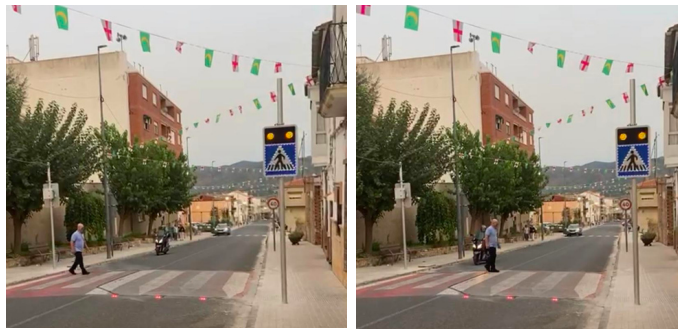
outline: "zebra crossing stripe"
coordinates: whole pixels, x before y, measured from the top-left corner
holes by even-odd
[[[418,282],[436,277],[430,274],[424,274],[426,275],[421,275],[415,278],[406,280],[393,284],[383,287],[379,288],[379,290],[390,290],[404,286]]]
[[[519,272],[508,278],[494,285],[490,289],[490,296],[497,295],[503,291],[513,287],[528,278],[537,273],[535,272]]]
[[[415,287],[416,288],[420,289],[433,288],[448,282],[456,280],[465,276],[467,276],[474,273],[475,272],[463,272],[456,274],[447,276]]]
[[[183,273],[183,271],[169,271],[160,276],[144,284],[139,287],[139,295],[142,295],[160,287],[169,282]]]
[[[559,282],[568,275],[568,272],[554,272],[531,288],[535,292],[540,292],[540,293],[548,291],[555,287]]]
[[[28,290],[41,290],[48,287],[70,281],[79,278],[78,276],[69,276],[62,278],[58,279],[39,285],[29,288],[26,289]]]
[[[601,274],[591,273],[586,273],[579,282],[574,289],[574,290],[578,295],[580,299],[584,299],[590,295],[596,292],[601,278]]]
[[[154,272],[153,270],[143,270],[123,277],[114,281],[105,284],[99,287],[99,289],[103,289],[111,292],[120,287],[128,283]]]
[[[228,280],[222,289],[226,294],[227,298],[231,298],[243,291],[248,280],[250,274],[243,272],[233,272]]]
[[[463,282],[456,285],[452,286],[452,289],[455,289],[460,291],[464,291],[474,286],[484,282],[489,279],[497,275],[495,274],[483,274]]]
[[[62,288],[67,288],[71,289],[76,288],[80,288],[94,283],[103,280],[110,278],[110,277],[118,275],[122,273],[124,273],[120,271],[113,271],[101,275],[92,277],[80,282],[75,283],[64,287]]]
[[[179,288],[183,291],[194,291],[200,288],[217,273],[213,271],[204,271],[197,274],[183,285]]]

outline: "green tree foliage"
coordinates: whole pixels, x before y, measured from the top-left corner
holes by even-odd
[[[456,200],[442,192],[436,191],[427,191],[425,195],[418,199],[418,207],[416,219],[416,225],[418,232],[418,237],[419,241],[425,244],[433,244],[441,242],[444,236],[453,241],[456,228]]]
[[[399,181],[399,162],[403,165],[404,181],[411,184],[413,198],[420,197],[432,189],[432,185],[447,171],[447,143],[436,130],[439,119],[437,112],[426,104],[421,112],[405,101],[398,106],[394,100],[384,109],[380,107],[376,110],[378,102],[377,82],[364,73],[357,73],[357,172],[356,176],[357,184],[357,209],[365,218],[365,251],[370,254],[373,237],[373,226],[384,212],[392,210],[395,204],[394,193],[394,184]]]
[[[104,233],[106,226],[104,197],[101,193],[85,192],[78,192],[71,196],[66,201],[66,209],[64,221],[66,232],[66,241],[69,242],[71,238],[71,234],[76,231],[78,223],[83,223],[86,234],[90,237],[94,237],[99,240],[104,239]]]
[[[83,109],[78,110],[75,103],[68,112],[53,101],[46,106],[41,99],[33,109],[24,108],[26,95],[25,81],[10,72],[6,76],[6,149],[7,153],[6,168],[6,210],[12,218],[14,229],[13,252],[19,253],[21,245],[21,230],[23,225],[33,212],[43,209],[42,187],[47,181],[47,162],[51,164],[51,177],[53,182],[59,184],[61,198],[72,196],[82,190],[77,186],[96,172],[97,142],[91,130],[85,128],[87,117]]]

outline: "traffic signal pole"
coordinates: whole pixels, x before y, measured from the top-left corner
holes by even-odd
[[[287,305],[287,281],[286,262],[285,229],[285,210],[284,212],[285,201],[284,184],[283,177],[279,177],[279,200],[281,204],[279,206],[280,231],[281,271],[282,303]],[[277,78],[277,121],[276,125],[284,125],[283,118],[283,109],[282,86],[282,78]]]
[[[634,221],[632,230],[633,234],[633,260],[634,282],[634,301],[636,305],[640,305],[639,276],[638,232],[637,205],[638,201],[637,194],[637,180],[633,177],[631,180],[631,190],[632,188],[631,199],[633,203],[631,210],[631,221]],[[630,103],[630,124],[627,126],[637,126],[636,117],[636,104],[635,83],[635,79],[630,79],[629,83]]]

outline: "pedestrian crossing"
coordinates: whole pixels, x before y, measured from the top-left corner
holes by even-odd
[[[488,273],[484,271],[471,271],[452,273],[422,273],[414,274],[368,286],[357,288],[357,298],[371,298],[413,296],[446,295],[494,297],[541,297],[575,299],[585,299],[592,298],[596,294],[602,279],[602,274],[581,272],[520,271],[508,271],[504,270],[499,273]]]
[[[266,234],[234,234],[230,236],[239,237],[266,237]]]
[[[94,271],[89,275],[60,275],[54,277],[7,288],[6,298],[19,298],[76,295],[106,295],[115,294],[119,296],[150,296],[173,297],[199,297],[224,298],[241,298],[246,291],[250,282],[252,275],[247,272],[217,271],[185,271],[163,270],[144,270],[140,271]]]
[[[566,238],[572,238],[570,237],[577,238],[582,238],[586,237],[595,238],[614,238],[619,237],[616,235],[584,235],[580,236],[570,236]]]

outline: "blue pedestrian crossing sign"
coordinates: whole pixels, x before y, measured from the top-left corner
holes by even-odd
[[[617,146],[616,172],[617,178],[629,178],[648,177],[650,174],[650,131],[649,126],[633,126],[629,127],[617,128],[616,134]]]
[[[298,166],[297,155],[297,129],[295,125],[285,125],[281,126],[265,127],[263,132],[264,148],[263,146],[264,157],[263,164],[264,176],[269,177],[292,177],[297,175]]]

